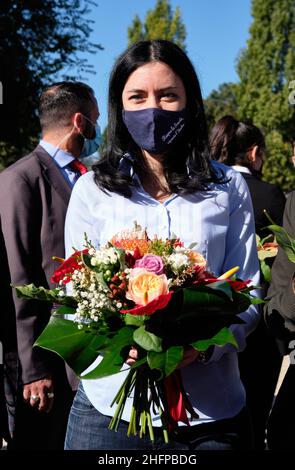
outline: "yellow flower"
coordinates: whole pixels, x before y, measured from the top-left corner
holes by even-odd
[[[129,280],[128,290],[125,296],[130,300],[134,301],[136,305],[144,306],[156,298],[160,295],[169,293],[168,282],[166,275],[157,275],[144,269],[140,268],[136,268],[131,271],[131,274]]]

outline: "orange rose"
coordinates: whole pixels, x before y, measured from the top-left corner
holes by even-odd
[[[198,252],[190,251],[187,256],[188,256],[189,260],[196,265],[204,267],[206,266],[207,262],[203,256],[199,253]]]
[[[168,285],[168,281],[166,275],[157,275],[153,273],[143,269],[139,268],[135,268],[131,273],[129,280],[128,290],[126,294],[127,298],[135,302],[136,305],[144,306],[156,298],[160,295],[166,294],[169,292]]]

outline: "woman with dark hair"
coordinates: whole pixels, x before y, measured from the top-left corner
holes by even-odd
[[[276,185],[261,181],[262,166],[266,151],[264,136],[259,128],[250,123],[238,121],[231,116],[224,116],[214,126],[210,135],[211,158],[230,166],[242,174],[249,188],[253,204],[256,232],[262,239],[271,233],[263,229],[270,223],[263,211],[266,210],[275,222],[281,226],[285,203],[285,197],[281,189]],[[271,407],[281,365],[281,356],[276,341],[269,333],[262,319],[253,333],[247,339],[247,348],[239,356],[239,364],[242,380],[246,390],[247,398],[247,404],[252,416],[254,435],[254,447],[262,450],[265,446],[265,436],[266,424]],[[263,289],[265,296],[268,287],[268,283],[262,282]],[[259,376],[259,386],[257,381]]]
[[[269,233],[263,229],[270,223],[264,213],[265,209],[276,223],[281,226],[285,203],[285,197],[283,192],[277,185],[268,183],[261,180],[263,163],[266,152],[265,139],[260,129],[251,123],[238,121],[231,116],[224,116],[213,126],[210,136],[210,141],[211,155],[213,159],[233,167],[237,171],[241,172],[245,179],[251,195],[253,205],[256,233],[262,238],[266,237]]]
[[[109,119],[107,151],[95,168],[80,179],[71,199],[66,224],[66,244],[68,255],[74,245],[79,250],[83,245],[83,232],[97,246],[104,245],[115,234],[132,227],[134,220],[146,229],[150,239],[155,235],[165,239],[175,234],[188,246],[193,242],[197,242],[197,249],[207,260],[209,269],[218,275],[236,265],[241,266],[241,277],[258,282],[259,276],[251,202],[246,186],[241,176],[223,165],[210,161],[206,123],[199,83],[194,68],[185,53],[177,46],[168,40],[141,41],[127,49],[116,62],[111,76],[109,88]],[[83,380],[72,408],[68,426],[65,449],[229,449],[249,446],[248,421],[245,406],[245,393],[239,377],[236,348],[229,346],[212,348],[209,354],[202,354],[191,348],[184,354],[181,371],[185,389],[200,418],[192,422],[190,427],[179,427],[168,444],[164,444],[160,430],[155,432],[155,443],[150,443],[149,438],[126,437],[132,399],[127,400],[118,432],[110,431],[107,427],[114,411],[110,404],[127,372],[97,380]],[[245,336],[256,327],[259,317],[253,305],[241,315],[245,323],[232,326],[240,350],[245,346]],[[137,350],[132,348],[126,362],[131,365],[137,358]],[[159,416],[153,416],[153,426],[160,426]]]

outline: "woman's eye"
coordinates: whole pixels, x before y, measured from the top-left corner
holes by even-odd
[[[138,94],[137,95],[133,95],[129,97],[129,100],[139,100],[143,99],[143,96]]]
[[[177,95],[176,94],[171,92],[172,93],[165,93],[161,96],[164,98],[171,99],[176,99],[177,97]]]

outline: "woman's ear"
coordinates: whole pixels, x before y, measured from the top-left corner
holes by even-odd
[[[256,144],[255,146],[251,148],[248,152],[247,157],[248,155],[248,159],[251,164],[255,164],[257,162],[257,158],[259,154],[259,148]]]
[[[256,172],[261,172],[263,164],[263,157],[261,151],[261,147],[260,149],[257,145],[248,151],[248,158],[251,168]]]

